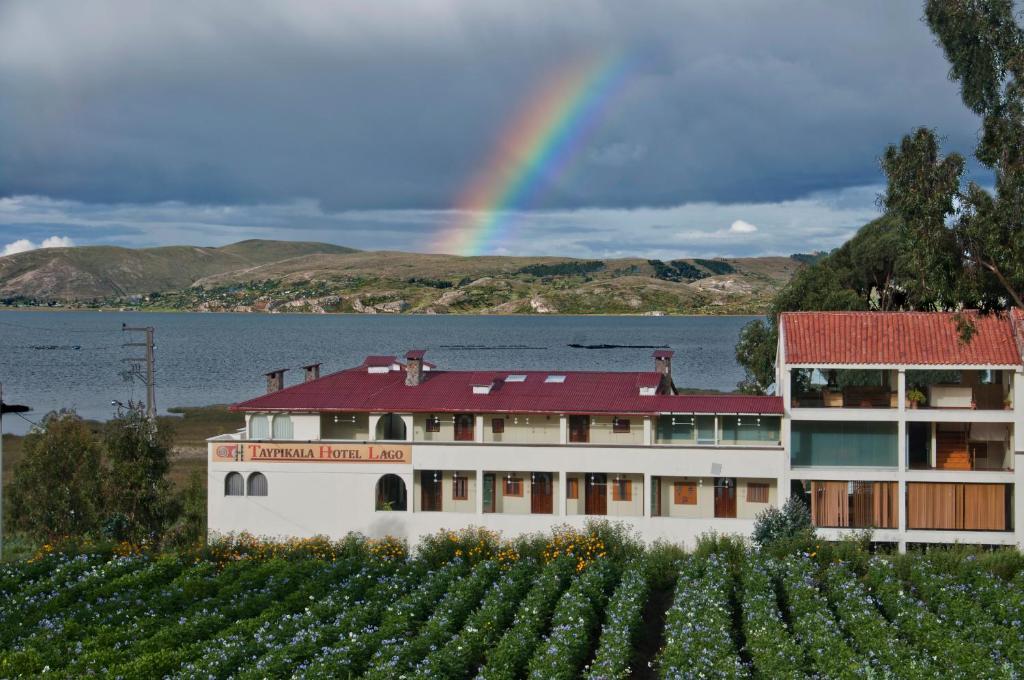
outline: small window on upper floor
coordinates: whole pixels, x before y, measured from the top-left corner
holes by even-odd
[[[268,416],[264,415],[251,415],[249,421],[249,438],[253,440],[263,440],[270,438],[270,429]]]
[[[613,418],[613,433],[630,433],[631,429],[631,421],[627,418]]]
[[[287,440],[294,439],[292,418],[288,415],[280,414],[273,417],[273,439]]]
[[[439,433],[441,424],[440,418],[433,416],[429,416],[425,422],[425,431],[428,433]]]

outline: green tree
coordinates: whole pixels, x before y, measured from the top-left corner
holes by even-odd
[[[977,160],[994,174],[994,194],[972,181],[963,186],[964,158],[954,152],[943,157],[935,131],[920,128],[887,149],[881,163],[889,181],[884,199],[887,209],[899,218],[918,274],[917,285],[941,306],[951,308],[962,306],[998,309],[1010,304],[1024,307],[1024,83],[1024,32],[1015,20],[1013,0],[927,0],[924,16],[951,66],[948,77],[959,84],[963,104],[982,118],[982,134],[974,153]]]
[[[775,297],[767,320],[753,320],[742,329],[736,349],[736,359],[744,369],[745,376],[738,386],[741,391],[749,393],[766,393],[774,383],[779,314],[788,311],[842,311],[875,309],[886,310],[926,306],[929,302],[914,295],[908,283],[911,278],[911,263],[903,252],[898,224],[890,216],[883,216],[862,227],[854,237],[825,257],[800,269]]]
[[[191,474],[188,483],[180,495],[177,504],[181,507],[174,513],[177,518],[165,535],[165,543],[178,548],[189,548],[204,543],[207,532],[207,491],[203,472],[195,469]]]
[[[108,422],[104,430],[103,448],[109,467],[109,476],[106,482],[106,532],[113,538],[137,542],[146,539],[157,540],[173,516],[176,509],[170,483],[166,476],[170,466],[169,458],[172,445],[172,434],[166,426],[158,428],[139,411],[133,409]]]
[[[86,423],[72,411],[49,413],[24,439],[22,455],[16,466],[10,488],[10,511],[12,527],[33,539],[55,542],[67,537],[96,534],[103,512],[102,504],[103,470],[100,447]]]

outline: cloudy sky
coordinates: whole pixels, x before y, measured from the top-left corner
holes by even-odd
[[[587,127],[570,153],[538,175],[535,189],[504,206],[502,236],[486,246],[496,253],[660,257],[786,254],[834,247],[876,214],[883,179],[877,161],[885,146],[920,124],[939,129],[948,149],[971,153],[979,123],[962,105],[915,0],[671,0],[388,0],[280,0],[91,0],[6,0],[0,4],[0,253],[50,245],[106,243],[133,246],[179,243],[218,245],[251,237],[326,241],[365,249],[444,250],[451,224],[486,224],[486,215],[466,214],[464,196],[503,157],[511,160],[497,174],[513,183],[531,151],[509,133],[552,77],[568,64],[622,54],[623,76],[586,117]]]

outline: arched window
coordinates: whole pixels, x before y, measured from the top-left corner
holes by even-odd
[[[292,421],[289,415],[275,415],[273,419],[273,439],[287,440],[293,438],[293,426]]]
[[[406,441],[406,427],[405,422],[401,415],[390,413],[381,416],[378,421],[376,429],[376,439],[385,441],[389,440],[394,441]]]
[[[244,496],[244,482],[241,474],[237,472],[231,472],[226,475],[224,483],[224,496]]]
[[[265,415],[251,415],[249,421],[249,435],[250,439],[257,440],[268,439],[270,434],[268,417]]]
[[[268,496],[268,484],[266,476],[259,472],[254,472],[249,475],[247,482],[247,496]]]
[[[402,478],[394,474],[385,474],[378,480],[376,487],[375,510],[380,511],[405,511],[407,507],[406,485]]]

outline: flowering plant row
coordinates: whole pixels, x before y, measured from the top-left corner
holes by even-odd
[[[944,669],[947,675],[954,677],[1013,677],[1014,673],[1008,673],[993,662],[984,647],[962,637],[955,621],[945,621],[930,611],[925,603],[907,591],[905,584],[898,578],[892,564],[880,558],[873,558],[869,563],[866,576],[866,581],[880,604],[887,618],[895,623],[902,637],[921,650],[933,662]]]
[[[746,650],[758,675],[767,678],[803,678],[804,655],[800,646],[793,638],[784,621],[780,610],[772,576],[762,560],[746,560],[741,568],[740,599],[742,611],[742,628],[746,644]]]
[[[848,644],[824,597],[820,592],[813,576],[813,566],[807,558],[793,557],[779,565],[776,571],[780,574],[795,637],[800,642],[811,665],[821,677],[840,678],[866,675],[869,663],[855,654]]]
[[[727,566],[723,557],[712,553],[704,563],[690,557],[683,562],[677,582],[672,607],[667,611],[664,634],[665,645],[658,659],[658,675],[664,679],[699,678],[745,678],[750,674],[742,663],[731,635],[730,580]]]
[[[633,656],[633,646],[639,630],[643,613],[649,594],[649,579],[645,563],[641,560],[635,560],[624,567],[622,579],[609,601],[599,640],[599,646],[588,677],[592,680],[609,680],[629,677],[631,672],[630,664]]]

